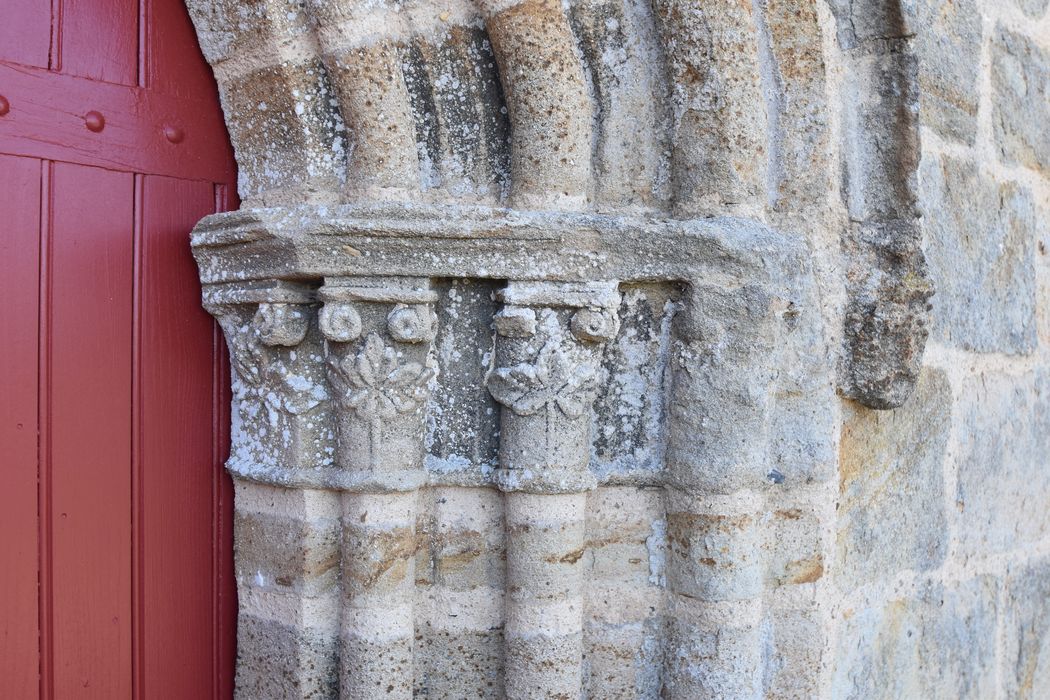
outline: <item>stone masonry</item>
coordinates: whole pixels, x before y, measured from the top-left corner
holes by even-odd
[[[239,167],[241,210],[205,218],[192,234],[207,307],[225,330],[233,372],[232,474],[236,482],[237,698],[454,699],[1050,698],[1050,14],[1041,0],[187,0],[205,54],[214,69]]]

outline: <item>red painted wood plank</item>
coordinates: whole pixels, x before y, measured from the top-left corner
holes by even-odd
[[[214,664],[213,633],[216,622],[213,601],[217,580],[213,570],[213,524],[216,518],[212,498],[216,467],[213,452],[213,320],[201,307],[197,271],[189,248],[189,232],[199,219],[215,210],[212,183],[152,176],[145,178],[143,189],[140,400],[141,440],[140,468],[142,493],[141,538],[143,639],[143,697],[204,698],[212,694]]]
[[[114,83],[133,85],[138,84],[138,0],[61,0],[59,39],[59,62],[52,66],[63,73]]]
[[[195,31],[184,4],[181,0],[143,0],[143,31],[145,50],[145,84],[148,88],[165,94],[190,96],[199,99],[203,96],[217,94],[217,89],[210,69],[200,52]]]
[[[217,574],[214,601],[216,616],[213,647],[216,661],[213,696],[216,700],[232,698],[234,694],[237,640],[237,612],[238,606],[234,562],[234,491],[232,479],[224,466],[229,457],[230,435],[231,382],[228,351],[220,328],[216,322],[214,330],[215,363],[214,408],[213,413],[216,427],[213,436],[215,460],[214,481],[214,494],[215,512],[213,542],[214,570]]]
[[[37,160],[0,156],[0,251],[4,272],[0,277],[0,325],[5,337],[5,353],[0,369],[0,443],[3,447],[3,466],[0,470],[0,680],[3,697],[22,698],[37,696],[39,662],[37,589],[38,569],[37,471],[38,467],[37,422],[39,271],[41,165]]]
[[[47,68],[49,64],[49,56],[51,33],[51,3],[40,0],[4,0],[2,20],[0,20],[0,60]]]
[[[10,111],[0,118],[0,152],[103,167],[115,170],[231,183],[234,176],[232,154],[218,102],[213,93],[197,95],[196,99],[162,94],[153,90],[109,84],[28,67],[0,63],[0,90],[10,103]],[[86,127],[85,114],[95,110],[104,117],[104,128],[96,133]],[[170,141],[166,134],[171,133],[177,142]]]
[[[52,309],[51,298],[52,222],[53,214],[51,206],[54,174],[54,163],[42,162],[40,230],[40,278],[38,288],[40,310],[38,330],[38,451],[38,544],[39,586],[38,590],[40,667],[40,700],[53,700],[53,613],[52,598],[51,477],[51,313]]]
[[[131,697],[131,376],[133,175],[61,163],[55,165],[52,191],[50,413],[51,478],[52,604],[55,696],[59,698],[94,698],[114,700]]]
[[[214,497],[215,509],[213,554],[215,561],[216,585],[214,602],[217,622],[214,632],[214,653],[217,661],[213,696],[216,700],[233,698],[236,660],[237,596],[234,563],[233,531],[234,491],[232,480],[225,467],[230,452],[231,403],[232,399],[229,354],[222,332],[217,323],[213,323],[214,370],[213,391],[213,429]],[[232,211],[241,205],[233,182],[226,184],[218,184],[215,188],[215,212]]]

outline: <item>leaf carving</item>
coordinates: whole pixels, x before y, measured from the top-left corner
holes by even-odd
[[[522,416],[531,415],[555,404],[566,416],[577,417],[585,413],[596,396],[598,387],[596,366],[590,361],[582,357],[578,351],[559,337],[548,339],[532,363],[524,363],[511,367],[493,369],[486,380],[490,392],[497,401]]]

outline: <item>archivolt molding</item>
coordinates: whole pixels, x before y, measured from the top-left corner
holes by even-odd
[[[189,1],[203,48],[215,70],[240,168],[243,210],[202,220],[192,236],[207,305],[225,330],[235,371],[233,449],[228,466],[242,489],[281,487],[323,503],[339,534],[319,545],[339,575],[299,589],[248,576],[241,579],[240,696],[441,697],[756,697],[775,693],[784,667],[818,676],[777,654],[820,654],[822,633],[783,652],[767,650],[782,586],[820,586],[820,549],[796,561],[775,514],[834,475],[836,358],[840,392],[874,407],[898,406],[909,395],[921,358],[929,293],[914,206],[916,136],[914,66],[905,32],[892,33],[896,3],[764,0],[751,3],[612,0],[370,3],[275,0]],[[588,528],[609,489],[627,489],[635,499],[658,493],[631,561],[648,561],[648,574],[622,589],[629,599],[614,625],[594,602],[609,583],[588,580],[597,544]],[[476,578],[441,577],[440,532],[469,516],[430,515],[430,500],[496,513],[480,540]],[[842,228],[846,351],[831,350],[821,296],[838,283],[815,278],[812,246],[824,240],[802,226]],[[833,96],[826,69],[829,60],[845,61],[843,91]],[[276,638],[294,651],[264,669],[259,662]],[[238,561],[256,561],[253,541],[238,534]],[[828,59],[822,37],[837,30],[838,47]],[[468,669],[452,679],[445,665]]]

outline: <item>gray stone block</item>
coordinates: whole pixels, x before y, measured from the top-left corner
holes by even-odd
[[[994,578],[981,576],[949,589],[939,584],[927,584],[913,599],[900,599],[854,612],[850,611],[838,634],[830,696],[841,700],[920,698],[924,700],[981,700],[995,696],[996,590]]]
[[[1050,452],[1050,433],[1046,429],[1050,416],[1050,390],[1045,369],[1012,378],[976,377],[964,384],[959,393],[962,398],[958,409],[957,430],[961,436],[956,452],[958,456],[957,529],[961,553],[969,556],[1006,551],[1043,538],[1050,532],[1050,472],[1047,468],[1047,456]]]
[[[1034,350],[1036,344],[1034,247],[1036,222],[1031,196],[1026,189],[1012,183],[999,184],[981,172],[977,162],[949,157],[926,156],[920,170],[925,211],[927,257],[937,293],[934,299],[934,338],[946,344],[973,351],[1024,354]]]
[[[311,699],[338,698],[338,678],[336,672],[337,639],[332,635],[323,635],[311,630],[253,617],[242,613],[238,620],[238,657],[235,696],[238,700],[258,700],[262,698]]]
[[[982,32],[982,19],[976,0],[919,0],[917,9],[918,23],[923,29],[916,34],[915,47],[919,61],[920,121],[943,137],[971,144],[976,137],[979,94],[978,85]]]
[[[1046,12],[1048,5],[1048,0],[1012,0],[1013,4],[1031,17],[1036,18],[1043,16]]]
[[[999,27],[992,38],[991,55],[992,101],[995,106],[992,120],[995,142],[1006,163],[1020,165],[1037,170],[1046,176],[1050,171],[1050,131],[1045,127],[1050,120],[1050,55],[1029,38]]]
[[[929,570],[943,562],[947,547],[947,520],[945,512],[942,465],[950,428],[951,391],[946,377],[940,371],[926,370],[911,401],[904,407],[891,412],[877,412],[857,407],[849,411],[845,419],[841,443],[839,520],[836,547],[837,582],[842,589],[849,590],[864,582],[881,579],[905,569]]]
[[[1050,696],[1050,561],[1045,560],[1033,565],[1007,580],[1004,598],[1005,636],[1004,659],[1004,687],[1006,697],[1033,700]]]

